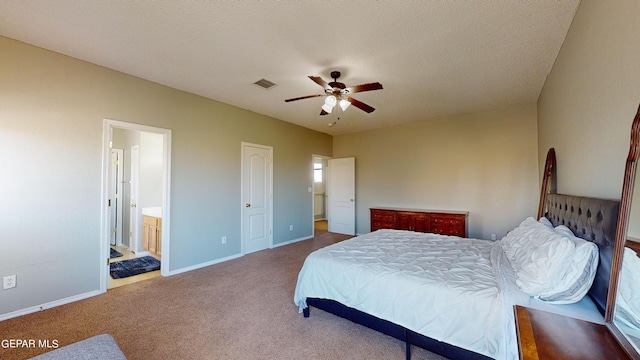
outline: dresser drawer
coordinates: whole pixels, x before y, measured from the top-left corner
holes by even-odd
[[[396,227],[396,212],[392,211],[373,209],[371,209],[371,232],[380,229],[391,229]]]
[[[433,233],[451,235],[463,237],[466,237],[466,221],[465,216],[432,214],[431,219],[430,227],[430,231]]]

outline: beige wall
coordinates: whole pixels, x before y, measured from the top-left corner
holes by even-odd
[[[138,200],[141,207],[161,207],[163,198],[162,194],[163,190],[162,180],[163,174],[163,156],[164,152],[163,145],[163,136],[159,134],[140,132],[139,177],[139,189]],[[125,154],[131,156],[130,152],[125,151]],[[125,169],[125,171],[130,173],[130,169]]]
[[[548,77],[538,102],[539,164],[543,165],[546,147],[555,147],[558,165],[558,191],[562,193],[617,199],[621,196],[624,168],[629,146],[631,124],[640,100],[640,20],[640,2],[627,0],[615,1],[582,0],[578,10],[552,71]]]
[[[171,246],[170,272],[192,267],[240,254],[240,183],[241,141],[271,146],[274,150],[274,240],[276,244],[312,236],[312,197],[307,190],[311,185],[311,154],[332,156],[331,136],[160,85],[5,38],[0,38],[0,149],[2,154],[0,184],[3,196],[0,206],[0,275],[17,274],[18,286],[10,291],[0,291],[0,318],[5,314],[33,310],[38,306],[98,291],[100,282],[99,269],[107,259],[100,259],[101,170],[103,118],[172,129]],[[229,243],[222,245],[220,239],[225,235]],[[289,231],[289,224],[294,224],[294,231]]]
[[[526,217],[536,215],[539,193],[537,161],[536,110],[535,104],[416,123],[359,133],[334,137],[334,157],[356,157],[357,215],[357,233],[365,233],[370,231],[369,207],[384,206],[470,211],[470,236],[489,239],[493,232],[499,239]]]

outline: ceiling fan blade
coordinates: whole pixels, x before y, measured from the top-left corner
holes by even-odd
[[[376,83],[371,83],[363,84],[347,88],[342,91],[343,94],[350,94],[367,91],[384,89],[383,88],[383,86],[378,82],[374,82]]]
[[[317,97],[324,96],[323,94],[314,94],[316,95],[311,95],[294,98],[284,100],[286,101],[284,102],[289,102],[293,101],[300,100],[304,99]]]
[[[320,77],[318,76],[308,76],[311,80],[315,82],[319,85],[322,86],[325,90],[325,92],[333,92],[333,88],[325,81]]]
[[[368,113],[370,113],[374,111],[376,109],[366,104],[351,97],[348,97],[347,100],[356,107]]]

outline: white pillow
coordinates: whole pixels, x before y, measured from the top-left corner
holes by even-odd
[[[531,217],[528,217],[520,223],[520,225],[505,235],[501,240],[503,248],[507,257],[517,271],[517,264],[519,264],[531,253],[531,248],[536,247],[545,241],[544,230],[551,230]]]
[[[575,249],[573,242],[564,236],[556,233],[549,228],[551,234],[544,234],[547,241],[532,249],[531,253],[523,260],[517,273],[516,283],[520,288],[524,292],[535,298],[539,298],[543,295],[547,295],[555,289],[561,281],[563,276],[568,266],[568,260]]]
[[[574,303],[580,301],[588,292],[594,280],[597,269],[599,258],[598,245],[575,236],[571,230],[564,225],[560,225],[555,228],[556,232],[568,238],[573,242],[575,249],[568,260],[568,265],[564,273],[560,275],[559,281],[553,287],[538,295],[540,299],[551,303],[564,304]]]
[[[554,289],[560,281],[568,266],[571,255],[575,249],[574,243],[568,238],[532,218],[527,218],[516,228],[508,233],[501,241],[505,253],[516,273],[516,283],[522,291],[533,297],[537,297]]]
[[[539,220],[540,223],[550,228],[553,228],[553,225],[549,219],[543,216]]]

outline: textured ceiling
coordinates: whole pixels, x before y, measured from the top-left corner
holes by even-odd
[[[0,35],[51,50],[142,78],[323,132],[335,135],[397,125],[403,123],[488,110],[535,102],[553,65],[579,4],[579,0],[371,1],[196,1],[65,0],[4,1],[0,2]],[[329,82],[332,70],[342,71],[340,80],[348,86],[378,81],[384,86],[383,90],[359,93],[352,96],[376,108],[375,112],[368,114],[354,107],[325,116],[319,116],[323,97],[285,103],[283,99],[322,93],[322,88],[309,79],[307,75],[317,75]],[[266,90],[253,84],[263,78],[276,83],[276,87]],[[338,121],[332,128],[326,124]]]

